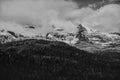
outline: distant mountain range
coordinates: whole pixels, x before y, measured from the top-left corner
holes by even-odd
[[[0,31],[0,43],[3,44],[8,42],[12,42],[18,40],[22,40],[20,39],[24,38],[24,36],[20,34],[18,34],[12,31],[8,31],[3,29],[1,30]]]
[[[23,35],[16,33],[12,31],[1,29],[0,32],[0,76],[1,80],[119,80],[120,78],[119,73],[120,75],[120,41],[120,34],[118,33],[105,33],[93,30],[81,25],[78,26],[78,31],[75,33],[61,34],[58,32],[62,30],[60,30],[57,32],[51,32],[45,35],[37,35],[33,37]]]
[[[44,35],[37,35],[32,37],[28,36],[26,36],[16,33],[12,31],[1,29],[0,32],[0,43],[3,44],[9,42],[17,41],[21,40],[30,39],[43,39],[53,41],[59,41],[64,42],[71,45],[79,44],[82,41],[89,43],[92,45],[95,45],[93,44],[97,45],[106,46],[110,46],[114,44],[119,44],[120,42],[120,33],[114,32],[116,33],[104,33],[99,31],[93,30],[81,25],[81,24],[77,27],[78,29],[79,30],[75,33],[62,34],[58,33],[61,31],[53,32],[49,32],[48,34]]]

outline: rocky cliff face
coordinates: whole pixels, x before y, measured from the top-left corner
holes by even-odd
[[[86,30],[84,30],[83,34],[85,38],[84,39],[93,44],[98,44],[103,46],[107,46],[107,45],[115,43],[119,41],[120,41],[120,36],[116,34],[105,33],[93,30],[89,30],[91,31],[89,32]],[[78,35],[80,35],[79,32]]]
[[[50,32],[44,36],[42,35],[37,35],[33,37],[26,36],[12,32],[13,31],[1,30],[0,31],[0,43],[3,43],[1,44],[8,42],[10,42],[23,39],[43,39],[53,41],[59,41],[67,43],[71,45],[74,45],[80,43],[82,41],[86,42],[87,43],[104,46],[110,46],[115,44],[119,44],[120,40],[120,36],[119,33],[105,33],[101,32],[91,29],[88,28],[80,24],[77,28],[78,28],[78,31],[75,33],[60,34],[60,31],[52,32]]]
[[[8,42],[12,42],[18,40],[20,40],[26,37],[22,36],[24,35],[17,34],[11,31],[8,31],[3,29],[1,30],[0,31],[0,43],[3,44]]]
[[[74,33],[69,33],[65,35],[63,34],[59,34],[59,32],[52,32],[47,34],[46,37],[49,39],[59,41],[65,42],[69,44],[76,44],[82,41],[87,42],[93,44],[95,44],[103,46],[107,46],[111,44],[118,43],[120,40],[120,35],[117,34],[119,33],[105,33],[90,29],[84,26],[81,25],[81,24],[76,28],[78,28],[78,32]]]

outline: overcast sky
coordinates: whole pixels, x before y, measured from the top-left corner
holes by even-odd
[[[76,32],[76,26],[79,24],[81,24],[87,27],[91,28],[105,32],[119,32],[120,30],[120,9],[119,0],[0,0],[0,24],[5,25],[7,25],[5,27],[14,31],[16,31],[16,24],[21,26],[26,25],[34,25],[37,29],[32,32],[37,33],[46,33],[54,30],[52,26],[54,25],[56,27],[54,27],[55,29],[60,28],[64,29],[65,32]],[[10,27],[8,24],[12,23],[11,24]],[[27,33],[27,31],[24,31],[25,32]],[[3,22],[4,22],[4,24],[2,24]],[[13,26],[11,26],[12,25],[13,23]],[[7,22],[6,24],[5,23],[6,22]],[[23,32],[23,28],[22,31]]]

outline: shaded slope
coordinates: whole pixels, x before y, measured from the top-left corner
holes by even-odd
[[[118,56],[119,52],[114,55],[107,56],[108,54],[106,51],[106,55],[102,54],[94,54],[83,51],[69,45],[62,42],[52,41],[39,40],[35,40],[31,39],[33,40],[27,40],[15,42],[7,43],[0,46],[0,74],[1,80],[3,79],[4,80],[107,80],[105,79],[114,80],[118,80],[120,72],[120,63],[119,58],[120,60],[119,54]]]

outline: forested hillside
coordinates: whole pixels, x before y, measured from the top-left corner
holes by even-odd
[[[101,54],[95,53],[89,53],[85,51],[80,50],[74,47],[62,42],[54,41],[50,41],[40,40],[30,39],[32,40],[27,40],[12,42],[0,45],[0,80],[108,80],[118,80],[120,72],[120,54],[118,53],[113,53],[111,52],[110,54],[106,52]]]

